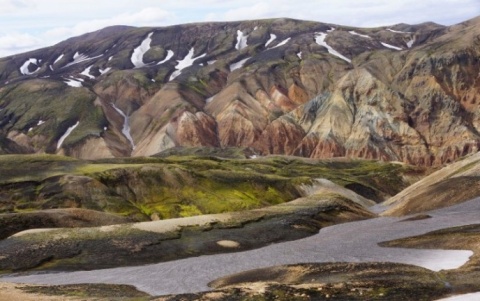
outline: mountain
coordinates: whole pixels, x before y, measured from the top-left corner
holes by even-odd
[[[0,59],[0,153],[55,153],[86,159],[133,156],[148,156],[176,147],[249,147],[256,155],[283,154],[315,158],[350,157],[398,161],[418,165],[440,165],[477,151],[480,143],[480,114],[477,109],[479,91],[480,17],[448,27],[432,23],[414,25],[400,24],[388,27],[360,28],[291,19],[276,19],[235,22],[189,24],[157,28],[111,27],[70,39],[53,46]]]

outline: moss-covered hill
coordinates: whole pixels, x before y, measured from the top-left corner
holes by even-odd
[[[66,157],[47,155],[6,155],[0,157],[0,213],[19,213],[52,208],[83,208],[113,213],[139,220],[160,219],[236,211],[257,208],[289,201],[302,196],[301,184],[312,184],[315,178],[326,178],[340,185],[353,190],[369,199],[380,201],[395,194],[410,184],[408,175],[417,175],[421,170],[402,165],[362,160],[353,161],[327,160],[323,161],[284,157],[268,157],[256,159],[223,159],[215,157],[173,156],[162,158],[136,158],[84,161]]]

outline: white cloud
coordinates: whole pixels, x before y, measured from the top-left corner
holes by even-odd
[[[43,40],[26,33],[17,33],[15,32],[10,34],[0,35],[0,57],[6,56],[11,54],[23,52],[36,49],[42,46]]]
[[[31,4],[24,0],[0,0],[0,5],[1,9],[0,14],[8,14],[16,12],[21,10],[31,5]]]
[[[96,19],[80,22],[74,26],[70,27],[59,27],[48,30],[43,35],[46,39],[53,41],[53,40],[58,41],[70,37],[75,36],[94,31],[104,28],[108,26],[117,25],[146,26],[161,26],[166,24],[176,16],[172,13],[158,8],[152,7],[154,8],[146,8],[138,12],[129,14],[127,13],[119,15],[106,19]]]

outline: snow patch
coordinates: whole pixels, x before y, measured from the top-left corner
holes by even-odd
[[[400,51],[400,50],[404,50],[401,48],[396,46],[381,42],[381,43],[384,47]]]
[[[86,69],[79,74],[89,77],[91,79],[95,79],[95,76],[91,75],[90,76],[90,71],[93,66],[93,64],[86,68]]]
[[[173,57],[174,53],[172,50],[168,50],[165,59],[157,63],[157,65],[163,64],[164,63],[169,60]]]
[[[248,57],[248,58],[243,59],[235,63],[231,64],[230,64],[229,68],[231,72],[242,67],[243,67],[243,65],[252,57]]]
[[[88,57],[87,55],[83,54],[82,54],[77,51],[74,55],[73,57],[73,61],[64,66],[63,68],[86,61],[101,57],[103,55],[99,55],[94,57]]]
[[[113,58],[113,56],[110,56],[108,59],[108,61],[111,61]]]
[[[192,65],[196,59],[203,57],[207,54],[205,53],[196,57],[193,57],[194,53],[194,47],[192,47],[187,55],[181,60],[177,60],[178,63],[176,67],[175,66],[176,71],[174,71],[170,77],[170,81],[179,76],[180,75],[182,70]]]
[[[316,43],[326,48],[327,48],[328,52],[333,55],[338,57],[350,63],[351,63],[351,60],[341,54],[337,51],[335,50],[325,42],[327,35],[326,33],[316,33],[315,39]],[[333,29],[329,30],[331,31],[335,30]]]
[[[53,65],[54,65],[64,57],[64,54],[60,54],[62,55],[58,55],[60,56],[58,57],[57,58],[53,63]]]
[[[123,135],[125,136],[130,143],[132,147],[132,149],[135,149],[135,145],[132,137],[130,133],[129,118],[122,110],[117,107],[116,107],[114,103],[112,103],[112,107],[124,118],[124,121],[122,131]]]
[[[72,87],[74,87],[78,88],[83,86],[80,79],[76,79],[68,78],[70,79],[66,79],[64,82],[68,85]]]
[[[57,151],[60,148],[64,141],[72,132],[79,124],[79,121],[77,121],[73,126],[69,127],[65,133],[61,136],[57,143]]]
[[[40,67],[38,67],[38,62],[36,58],[31,58],[24,62],[24,63],[20,68],[20,72],[24,75],[29,75],[33,74],[39,70],[40,70]],[[37,66],[37,68],[35,71],[30,72],[28,68],[28,66],[31,64],[33,64]]]
[[[49,69],[52,71],[54,71],[53,67],[51,66],[53,65],[49,65]]]
[[[39,126],[45,123],[45,121],[41,120],[40,119],[37,123],[37,126]]]
[[[399,31],[388,28],[388,29],[385,30],[395,33],[408,34],[412,32],[409,32]]]
[[[258,29],[258,26],[255,26],[253,30],[254,30],[254,31]]]
[[[131,61],[135,67],[136,68],[140,68],[146,66],[146,65],[143,61],[143,57],[146,52],[150,49],[150,45],[152,40],[151,37],[154,33],[152,32],[148,34],[147,38],[145,38],[139,46],[135,48],[132,54]]]
[[[410,38],[412,39],[406,43],[407,47],[410,48],[412,47],[415,41],[415,37],[412,37],[414,38]]]
[[[371,38],[370,36],[361,34],[354,31],[349,31],[350,34],[366,38],[371,39]]]
[[[108,72],[113,68],[110,67],[108,67],[104,69],[99,69],[100,74],[102,75]]]
[[[292,38],[290,37],[282,41],[278,44],[275,46],[270,49],[272,49],[282,46],[289,42],[289,40]]]
[[[237,31],[237,42],[235,46],[235,47],[237,50],[241,50],[248,46],[247,41],[248,35],[244,35],[242,31],[238,30]]]
[[[480,300],[480,292],[476,292],[474,293],[463,294],[461,295],[457,295],[445,298],[435,300],[438,301],[469,301]]]
[[[218,94],[216,94],[210,97],[205,100],[206,103],[210,103],[212,100],[213,102],[213,100],[216,96]]]
[[[217,60],[211,60],[206,63],[209,65],[210,65],[214,64]]]
[[[299,59],[302,59],[302,52],[301,51],[297,53],[296,54]]]
[[[278,37],[274,34],[270,34],[270,37],[268,41],[266,42],[264,47],[266,47]]]

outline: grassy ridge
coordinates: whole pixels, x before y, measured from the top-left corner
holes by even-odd
[[[93,161],[84,161],[67,157],[48,155],[0,155],[0,212],[18,212],[41,209],[77,207],[109,212],[132,217],[139,220],[160,219],[252,209],[286,202],[301,196],[300,184],[310,184],[314,178],[326,178],[340,185],[355,189],[361,194],[367,192],[369,198],[395,194],[409,184],[404,178],[405,174],[412,172],[412,168],[402,165],[361,160],[352,161],[310,160],[288,157],[268,157],[251,160],[247,159],[223,159],[214,157],[181,156],[104,159]]]

